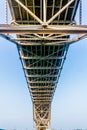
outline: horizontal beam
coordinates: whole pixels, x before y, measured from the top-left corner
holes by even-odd
[[[35,77],[33,78],[45,77],[57,77],[59,75],[50,75],[52,74],[46,75],[38,75],[40,74],[36,75],[30,75],[26,74],[26,77],[31,77],[29,78],[33,77],[31,78]]]
[[[58,57],[54,56],[49,56],[51,55],[40,57],[42,56],[35,56],[37,57],[32,56],[34,57],[30,56],[25,56],[21,54],[20,53],[21,58],[25,60],[28,59],[42,59],[40,60],[49,59],[63,59],[65,57],[61,56],[56,56]]]
[[[33,86],[29,85],[28,87],[29,89],[34,88],[39,88],[37,89],[41,88],[44,89],[42,88],[47,88],[45,89],[51,88],[55,89],[55,86]]]
[[[32,100],[34,104],[39,103],[39,104],[42,103],[51,103],[52,101],[52,99],[46,99],[42,100],[38,99],[32,99]]]
[[[38,69],[43,70],[52,69],[50,70],[55,69],[61,69],[61,67],[50,67],[52,66],[48,67],[47,66],[43,67],[38,67],[40,66],[36,67],[30,67],[24,66],[24,69],[28,70],[27,69],[40,70]]]
[[[43,96],[39,97],[41,96],[36,97],[32,96],[32,99],[35,99],[40,100],[38,99],[45,100],[51,100],[53,98],[51,96],[47,97],[46,96],[42,97]]]
[[[54,93],[54,90],[50,90],[46,89],[48,90],[30,90],[31,93],[35,92],[38,93],[43,93],[41,92],[45,93],[43,92],[50,93]]]
[[[51,22],[55,24],[57,23],[60,24],[60,23],[63,24],[67,23],[65,24],[75,23],[75,20],[70,21],[72,20],[65,20],[67,21],[61,20],[59,20],[59,21],[55,19],[56,20]],[[27,24],[29,24],[29,22],[32,24],[34,23],[34,20],[28,21],[27,20],[23,20],[22,18],[22,22],[20,19],[15,21],[17,23],[24,24],[22,23]],[[35,21],[36,24],[39,22]],[[58,9],[58,6],[54,6],[57,7]]]
[[[44,99],[49,99],[53,97],[53,93],[51,94],[42,94],[36,95],[38,94],[32,94],[34,95],[31,97],[36,98],[39,99],[37,98]]]
[[[48,40],[48,41],[52,40],[53,41],[58,41],[56,40],[61,41],[65,41],[69,39],[67,38],[61,38],[57,37],[59,38],[53,37],[49,37],[45,36],[47,37],[43,36],[45,37],[41,37],[35,38],[37,37],[32,38],[34,37],[30,38],[13,38],[12,40],[25,42],[26,41],[39,41],[45,39],[43,40]]]
[[[45,108],[49,109],[51,105],[50,103],[46,103],[44,102],[39,104],[38,102],[36,103],[34,103],[33,106],[37,108],[36,109],[44,105],[45,105]]]
[[[64,33],[73,34],[81,34],[79,33],[83,34],[87,34],[87,25],[48,25],[48,26],[43,28],[43,26],[39,25],[9,25],[1,24],[0,27],[0,34],[4,33],[8,33],[9,35],[9,33],[20,34],[36,34],[34,33],[41,34],[66,34]]]
[[[23,45],[24,46],[32,46],[30,45],[34,46],[41,45],[46,45],[44,46],[49,45],[54,45],[52,44],[57,45],[61,45],[61,42],[63,44],[69,42],[71,40],[67,41],[69,40],[63,41],[58,41],[60,42],[56,41],[57,42],[53,41],[53,43],[51,39],[50,41],[46,43],[44,42],[42,43],[37,41],[37,43],[33,42],[18,42],[17,44],[21,46]],[[44,39],[43,38],[43,40],[44,40]]]
[[[29,80],[26,82],[31,83],[51,83],[49,84],[53,83],[57,83],[57,81],[50,81],[52,80],[48,81],[44,80],[46,81],[29,81]]]
[[[53,97],[32,97],[31,95],[32,100],[34,101],[39,100],[37,101],[41,101],[41,102],[46,100],[47,101],[52,101]]]
[[[54,91],[37,91],[33,92],[35,91],[30,91],[32,95],[49,95],[54,93]]]

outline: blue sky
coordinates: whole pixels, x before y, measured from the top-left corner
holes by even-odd
[[[53,128],[57,130],[63,129],[64,130],[72,130],[76,128],[80,128],[87,129],[87,38],[85,38],[85,39],[71,45],[69,49],[65,63],[59,81],[58,86],[56,90],[52,105],[52,118],[51,122],[52,128]],[[10,128],[15,128],[19,130],[26,130],[27,127],[29,129],[27,130],[33,129],[32,108],[31,98],[30,97],[26,82],[17,50],[16,45],[12,44],[14,43],[9,42],[4,39],[0,37],[0,127],[3,128],[12,129]],[[87,16],[86,12],[87,8],[87,1],[83,0],[83,14],[82,18],[83,20],[83,24],[87,24]],[[0,10],[2,15],[0,17],[0,23],[5,20],[4,19],[4,7],[2,8],[3,3],[0,6]]]

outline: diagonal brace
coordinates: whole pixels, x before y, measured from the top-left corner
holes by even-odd
[[[59,16],[68,6],[69,8],[69,5],[73,4],[71,3],[75,1],[75,0],[71,0],[61,9],[52,17],[46,22],[46,25],[50,24],[57,16],[58,18],[58,14]]]
[[[43,24],[43,21],[40,19],[29,9],[21,2],[19,1],[21,0],[14,0],[24,9],[35,19],[41,24]]]

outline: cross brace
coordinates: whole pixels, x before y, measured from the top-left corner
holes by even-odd
[[[4,33],[3,34],[7,33],[22,34],[36,34],[34,33],[41,34],[66,34],[64,33],[73,34],[87,34],[87,25],[48,25],[45,27],[44,27],[41,25],[13,25],[1,24],[0,27],[0,34]]]

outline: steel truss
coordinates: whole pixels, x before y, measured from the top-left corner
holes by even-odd
[[[33,105],[33,119],[36,125],[36,129],[39,130],[45,130],[50,127],[49,124],[50,124],[51,114],[51,104],[57,85],[65,59],[66,59],[67,52],[70,44],[71,44],[83,38],[87,35],[87,25],[76,25],[75,18],[76,11],[80,0],[67,0],[56,0],[52,0],[48,2],[48,0],[38,0],[40,1],[32,0],[7,0],[10,8],[12,18],[11,23],[12,24],[0,24],[0,36],[1,36],[10,41],[16,44],[17,46],[20,58],[24,72],[30,93]],[[16,34],[16,38],[11,36],[10,34]],[[72,37],[72,34],[75,34],[75,37]]]
[[[44,129],[42,130],[44,130],[48,128],[48,127],[47,123],[48,125],[48,121],[50,125],[51,113],[51,109],[50,102],[47,103],[37,103],[39,104],[34,103],[33,110],[34,108],[33,113],[34,111],[33,116],[34,114],[33,118],[34,116],[33,120],[36,122],[36,126],[38,130]]]

